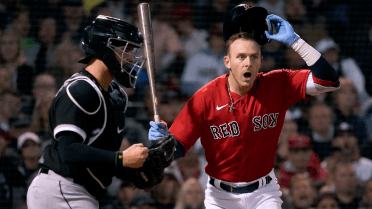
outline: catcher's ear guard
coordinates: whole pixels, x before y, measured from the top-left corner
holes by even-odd
[[[223,25],[223,37],[226,42],[233,34],[241,32],[247,32],[252,34],[255,39],[261,46],[271,41],[266,37],[264,32],[265,30],[272,34],[272,27],[270,21],[266,19],[268,12],[265,8],[261,7],[255,7],[245,4],[240,4],[236,6],[226,15],[224,24]]]

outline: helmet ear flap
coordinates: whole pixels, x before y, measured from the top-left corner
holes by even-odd
[[[86,31],[88,32],[83,35],[87,37],[84,37],[84,41],[85,40],[88,42],[85,44],[89,46],[91,44],[92,34],[92,26],[87,26],[85,30],[88,30]]]

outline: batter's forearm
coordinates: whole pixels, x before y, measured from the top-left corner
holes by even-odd
[[[335,82],[334,83],[334,84],[338,83],[339,76],[335,70],[328,62],[318,51],[308,44],[302,39],[301,38],[291,45],[291,48],[297,52],[304,60],[309,67],[314,77],[323,81]]]

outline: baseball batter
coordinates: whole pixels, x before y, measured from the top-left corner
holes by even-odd
[[[209,177],[209,182],[206,190],[205,205],[207,209],[218,208],[238,209],[242,208],[273,209],[281,208],[282,201],[278,183],[273,172],[275,154],[279,137],[283,124],[286,112],[290,106],[302,99],[308,99],[312,96],[340,88],[337,73],[322,56],[295,33],[290,23],[275,15],[267,15],[267,11],[263,8],[240,4],[232,9],[224,24],[224,36],[227,48],[227,54],[224,58],[225,66],[231,71],[208,83],[194,94],[175,120],[169,130],[177,140],[176,158],[183,156],[199,137],[204,148],[207,163],[205,170]],[[261,55],[261,46],[271,40],[282,42],[297,52],[307,63],[309,69],[294,71],[287,69],[275,70],[265,74],[259,72],[263,59]],[[275,26],[277,33],[271,34],[266,20]],[[150,132],[159,128],[160,124],[151,123]],[[159,132],[159,137],[164,134]]]

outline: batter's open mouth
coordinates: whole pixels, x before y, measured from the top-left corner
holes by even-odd
[[[247,72],[248,73],[244,73],[243,76],[246,78],[250,78],[251,77],[251,73]]]

